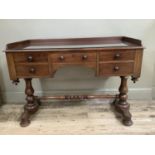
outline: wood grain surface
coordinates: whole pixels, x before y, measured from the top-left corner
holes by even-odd
[[[37,116],[32,117],[33,123],[26,128],[21,128],[19,125],[19,117],[23,110],[23,104],[9,104],[3,105],[0,109],[0,134],[28,134],[32,135],[33,134],[37,135],[42,134],[48,135],[51,134],[57,135],[59,134],[63,135],[70,134],[76,135],[80,134],[85,135],[99,135],[108,134],[112,135],[117,134],[138,135],[136,134],[155,135],[155,112],[154,114],[155,106],[155,101],[129,101],[131,105],[131,111],[134,124],[130,127],[123,126],[119,120],[120,118],[117,114],[117,118],[113,112],[113,108],[109,105],[109,100],[93,100],[89,101],[83,101],[79,102],[79,101],[72,102],[52,101],[49,103],[44,103],[36,114]]]

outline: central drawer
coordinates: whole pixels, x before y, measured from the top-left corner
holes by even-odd
[[[90,53],[86,52],[80,53],[76,53],[72,52],[74,53],[62,53],[52,54],[51,53],[50,58],[53,63],[80,63],[91,62],[95,62],[96,60],[96,53],[94,52]]]

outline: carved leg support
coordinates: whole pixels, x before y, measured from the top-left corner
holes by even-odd
[[[128,78],[124,76],[121,76],[121,84],[119,88],[119,92],[120,92],[118,101],[115,103],[115,107],[118,112],[122,115],[123,119],[123,124],[127,126],[131,126],[133,123],[131,119],[132,116],[131,115],[129,111],[130,106],[127,101],[127,96],[128,98],[127,94],[128,90],[127,84],[127,80]]]
[[[26,85],[25,94],[27,95],[26,98],[27,103],[26,104],[24,107],[24,112],[21,117],[21,120],[20,125],[23,127],[25,127],[29,125],[30,123],[30,118],[31,114],[35,113],[38,109],[38,105],[39,106],[37,101],[35,99],[33,86],[32,88],[32,82],[31,84],[32,79],[30,78],[26,79],[25,80]]]

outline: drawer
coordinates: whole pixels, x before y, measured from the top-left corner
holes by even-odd
[[[99,74],[102,75],[106,75],[111,76],[115,75],[113,76],[117,75],[121,76],[125,75],[129,75],[133,73],[134,69],[134,63],[132,62],[129,62],[125,63],[99,63]]]
[[[27,53],[15,53],[13,54],[14,60],[14,61],[18,63],[19,62],[47,62],[48,60],[48,54],[47,53],[43,53],[35,52],[36,53],[32,52],[34,53],[30,52],[25,52]]]
[[[48,76],[49,74],[49,68],[48,64],[36,65],[30,65],[24,64],[26,65],[16,65],[16,73],[17,77],[39,77]]]
[[[78,62],[82,63],[89,62],[95,62],[96,60],[96,53],[90,53],[84,52],[86,53],[65,53],[51,54],[50,57],[52,61],[52,62],[57,63],[57,62],[66,63],[73,63]]]
[[[116,50],[118,51],[110,51],[100,52],[99,55],[99,61],[112,61],[127,60],[134,60],[135,54],[134,50],[130,51],[132,50],[126,50],[120,51]]]
[[[73,66],[71,67],[76,66],[82,66],[94,69],[96,70],[97,67],[96,62],[91,62],[89,63],[52,63],[51,66],[51,72],[54,72],[60,68],[64,67]]]

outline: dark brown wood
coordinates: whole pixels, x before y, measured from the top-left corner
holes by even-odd
[[[123,60],[124,61],[129,60],[133,60],[134,62],[135,52],[134,50],[114,50],[116,51],[101,52],[100,53],[100,61],[104,61],[102,62],[107,61],[118,61]]]
[[[80,99],[111,98],[116,98],[116,109],[122,114],[123,118],[123,123],[126,125],[132,125],[131,116],[129,109],[129,105],[127,102],[127,76],[131,76],[134,82],[140,77],[142,62],[143,51],[143,47],[141,41],[136,39],[122,36],[117,37],[110,37],[88,38],[80,38],[58,39],[38,39],[21,41],[13,43],[8,44],[5,51],[9,70],[10,78],[16,85],[19,81],[20,78],[25,79],[26,85],[27,104],[25,105],[24,112],[21,119],[21,126],[27,126],[30,122],[30,115],[37,110],[40,100],[53,99],[65,99],[69,100],[74,99]],[[62,96],[34,97],[34,91],[31,82],[32,78],[37,78],[54,77],[55,72],[59,69],[63,67],[73,66],[77,66],[77,65],[93,69],[96,73],[95,75],[100,77],[121,76],[121,83],[119,91],[120,92],[119,97],[112,95],[97,95],[99,96],[91,95],[72,95]]]
[[[78,100],[89,99],[87,100],[92,99],[106,99],[104,98],[109,99],[115,98],[113,99],[117,98],[118,95],[110,95],[106,94],[108,95],[69,95],[55,96],[48,96],[36,97],[40,100],[47,100],[51,99],[62,100],[72,100],[73,99]]]
[[[104,63],[99,63],[99,75],[102,76],[115,76],[119,75],[117,76],[131,75],[133,73],[134,67],[134,63],[132,62],[123,62],[122,61],[115,63],[116,62]]]
[[[101,50],[99,49],[106,50],[127,49],[143,49],[142,44],[141,46],[141,41],[136,39],[122,36],[117,36],[119,37],[105,37],[87,38],[78,38],[60,39],[39,39],[29,40],[18,42],[7,44],[7,46],[5,52],[10,52],[14,51],[14,52],[18,51],[22,52],[23,51],[30,51],[34,52],[39,51],[60,51],[79,50]],[[119,44],[122,43],[126,45],[127,46],[121,46],[123,45],[117,46],[111,46],[111,44]],[[46,44],[47,45],[52,47],[46,48],[45,48]],[[109,44],[109,46],[105,47],[106,44]],[[34,46],[37,48],[32,48],[30,47]],[[73,46],[74,44],[74,48]]]
[[[127,93],[128,92],[127,81],[128,77],[122,76],[121,77],[121,83],[119,89],[120,95],[119,93],[119,98],[118,102],[115,103],[116,110],[121,114],[122,114],[123,120],[123,124],[127,126],[131,126],[133,123],[131,119],[131,115],[129,111],[130,106],[128,102],[127,101],[128,96]]]
[[[13,54],[9,53],[8,52],[6,56],[7,60],[8,66],[10,79],[16,81],[17,79],[16,74],[16,70],[14,61]]]
[[[52,60],[53,63],[61,62],[63,63],[67,62],[65,63],[69,62],[67,63],[74,63],[79,62],[77,63],[82,62],[80,63],[87,62],[95,62],[96,60],[96,52],[92,53],[85,52],[83,53],[84,52],[79,53],[75,52],[77,53],[72,52],[74,53],[64,53],[58,54],[60,53],[56,54],[51,54],[50,56]]]
[[[136,50],[135,54],[135,58],[134,63],[135,61],[134,68],[134,73],[132,77],[132,81],[135,83],[138,79],[140,77],[142,64],[143,51],[141,50]]]
[[[20,49],[30,45],[30,40],[24,40],[22,41],[18,41],[13,43],[7,44],[6,49],[7,50],[12,49],[16,49],[14,50],[19,49]]]
[[[136,39],[129,37],[122,37],[122,41],[125,42],[129,43],[132,44],[130,43],[137,45],[142,46],[141,40]]]
[[[34,94],[34,90],[32,86],[31,80],[33,79],[30,78],[26,78],[28,79],[25,79],[26,86],[25,91],[26,96],[27,94],[26,99],[27,103],[26,104],[24,107],[24,112],[21,117],[21,120],[20,125],[23,127],[25,127],[29,125],[30,123],[30,118],[31,114],[35,113],[38,109],[38,102],[36,102]]]
[[[31,62],[47,62],[48,60],[48,54],[47,53],[37,52],[36,53],[32,52],[25,52],[21,53],[17,52],[18,53],[14,53],[13,55],[15,63],[21,63],[19,62],[23,63],[26,62],[24,63]]]
[[[24,77],[22,78],[31,77],[31,78],[38,77],[48,77],[49,75],[49,69],[48,64],[17,64],[16,67],[16,71],[17,77],[21,78]]]

